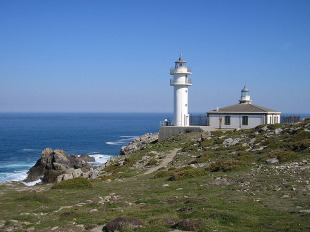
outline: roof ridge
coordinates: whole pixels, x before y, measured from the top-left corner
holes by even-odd
[[[280,111],[277,111],[264,107],[254,104],[246,104],[238,103],[240,104],[236,104],[220,108],[217,110],[208,111],[208,113],[216,113],[214,114],[223,113],[240,113],[244,112],[251,113],[277,113]]]

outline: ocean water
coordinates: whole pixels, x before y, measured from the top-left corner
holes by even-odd
[[[173,118],[172,114],[158,113],[0,113],[0,182],[11,181],[21,181],[26,178],[26,173],[35,163],[40,157],[41,153],[45,148],[60,149],[64,150],[69,154],[87,154],[96,158],[95,166],[105,162],[112,156],[117,156],[122,146],[126,145],[137,137],[147,133],[157,133],[159,129],[159,122],[166,118]],[[310,116],[310,114],[283,114],[287,116],[298,115],[302,118]]]
[[[64,150],[69,154],[75,154],[79,155],[86,154],[93,156],[96,160],[95,165],[106,162],[112,156],[117,156],[122,146],[126,145],[139,136],[146,133],[157,133],[159,129],[159,122],[166,117],[172,118],[172,114],[156,113],[0,113],[0,182],[11,181],[21,181],[26,178],[26,173],[35,163],[40,157],[41,153],[45,148],[60,149]]]

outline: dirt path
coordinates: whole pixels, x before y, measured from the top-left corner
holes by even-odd
[[[177,148],[173,150],[162,160],[162,163],[158,166],[152,168],[145,172],[144,175],[150,174],[154,172],[163,167],[167,166],[173,159],[176,155],[177,153],[180,149],[181,148]]]

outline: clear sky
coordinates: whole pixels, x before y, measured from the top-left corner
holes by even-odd
[[[206,111],[238,103],[240,92],[245,82],[250,91],[253,103],[286,113],[310,113],[310,0],[304,0],[233,0],[194,0],[190,1],[154,0],[122,0],[43,0],[0,0],[0,112],[173,112],[173,88],[169,84],[169,69],[178,58],[181,50],[184,58],[192,69],[192,85],[189,89],[189,113]]]

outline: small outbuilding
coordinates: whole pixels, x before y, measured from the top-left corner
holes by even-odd
[[[246,129],[253,128],[259,125],[266,124],[273,124],[280,123],[280,116],[281,112],[266,108],[258,105],[252,104],[252,99],[251,101],[249,91],[245,85],[241,92],[241,99],[239,100],[239,104],[237,104],[213,110],[207,112],[207,116],[208,126],[210,126],[219,129],[234,129],[239,128]]]

